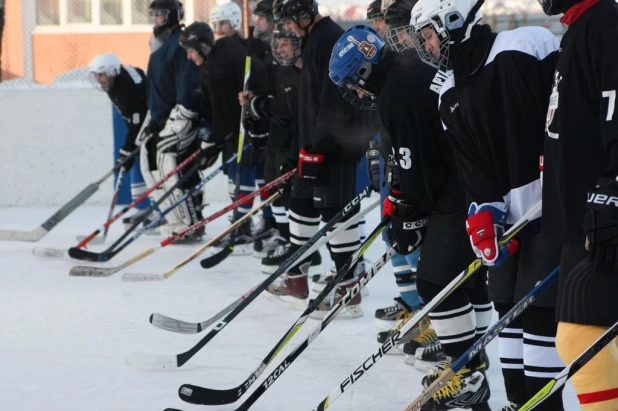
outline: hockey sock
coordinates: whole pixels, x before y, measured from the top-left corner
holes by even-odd
[[[523,346],[524,372],[526,385],[527,399],[531,398],[562,370],[565,366],[559,356],[555,346],[555,338],[557,330],[557,324],[555,320],[555,308],[531,306],[522,313],[523,331]],[[539,411],[546,411],[563,410],[562,389],[534,408]]]
[[[618,339],[615,339],[592,358],[576,373],[572,376],[571,381],[578,396],[582,411],[601,411],[618,409]],[[602,327],[561,322],[558,324],[557,339],[557,345],[558,351],[564,363],[569,364],[594,343],[608,328]]]
[[[428,315],[430,319],[434,330],[443,348],[445,355],[454,359],[460,356],[475,342],[476,326],[476,317],[472,305],[468,296],[464,289],[459,288],[455,290],[439,305]],[[443,287],[431,283],[421,278],[417,278],[417,282],[419,293],[424,301],[430,301],[442,291]],[[468,366],[474,368],[480,365],[478,355],[468,362]]]
[[[136,156],[133,166],[129,171],[130,181],[130,188],[131,198],[133,202],[138,198],[147,190],[146,183],[141,173],[139,156]],[[151,205],[151,201],[142,201],[135,206],[136,210],[145,210]]]
[[[522,317],[517,317],[499,333],[499,350],[502,373],[506,391],[507,399],[517,404],[522,405],[527,401],[527,392],[524,371],[523,348],[523,326]],[[514,305],[495,302],[495,308],[501,319]]]
[[[345,264],[360,245],[359,225],[356,223],[351,225],[340,234],[332,239],[328,243],[328,248],[332,259],[335,264],[337,271],[341,270]],[[326,222],[332,219],[340,210],[335,208],[325,208],[320,210],[322,217],[322,221]],[[336,224],[328,233],[329,234],[334,231],[359,212],[358,205],[355,210],[349,214],[340,222]],[[343,280],[348,280],[354,278],[355,271],[355,267],[351,267],[346,274]]]
[[[474,310],[476,319],[476,339],[480,338],[488,329],[491,319],[493,311],[493,304],[489,301],[487,282],[487,276],[486,271],[483,273],[478,273],[473,287],[465,289],[467,293]]]
[[[291,254],[296,251],[318,232],[320,223],[320,215],[317,209],[314,208],[311,200],[306,199],[290,198],[289,205],[289,234],[291,245]],[[298,273],[297,266],[290,270]],[[309,260],[310,256],[302,262]]]
[[[256,190],[255,189],[255,167],[241,164],[241,176],[240,183],[239,200]],[[232,161],[229,165],[228,174],[228,190],[231,200],[234,201],[236,172],[237,163]],[[237,218],[240,218],[248,213],[253,208],[253,199],[252,199],[237,208]]]

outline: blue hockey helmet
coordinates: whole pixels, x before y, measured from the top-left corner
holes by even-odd
[[[329,65],[329,76],[334,83],[339,86],[345,99],[359,109],[377,109],[377,90],[373,89],[369,80],[374,66],[382,59],[385,48],[385,43],[381,36],[371,27],[367,25],[355,25],[345,32],[339,39],[333,49]]]

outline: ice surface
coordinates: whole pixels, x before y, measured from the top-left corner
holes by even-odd
[[[107,214],[106,207],[79,208],[37,244],[0,241],[0,410],[23,411],[111,410],[150,411],[173,407],[186,411],[206,408],[183,403],[177,396],[178,387],[184,383],[223,389],[234,387],[244,381],[300,314],[259,297],[191,360],[177,371],[142,372],[126,365],[125,356],[129,353],[177,354],[191,348],[204,334],[190,335],[173,333],[157,329],[148,322],[150,314],[156,312],[187,321],[202,321],[214,315],[266,277],[259,272],[259,260],[249,256],[231,256],[218,267],[207,271],[201,268],[197,259],[165,281],[138,283],[121,282],[122,271],[107,278],[68,277],[68,271],[74,265],[95,265],[91,263],[36,258],[32,254],[33,246],[69,248],[76,243],[75,236],[88,234],[103,222]],[[370,296],[363,299],[364,318],[333,322],[252,408],[256,410],[311,410],[342,381],[360,362],[377,348],[373,310],[390,304],[397,291],[389,265],[369,283]],[[420,393],[421,373],[404,363],[404,356],[386,356],[332,405],[331,410],[401,410]],[[171,245],[124,271],[152,273],[163,273],[191,253],[197,246]],[[56,209],[13,209],[0,209],[0,229],[31,230],[52,214]],[[494,410],[506,404],[495,340],[489,347],[492,366],[488,373],[492,389],[491,405]],[[144,236],[103,266],[116,266],[162,240],[158,236]],[[276,365],[318,322],[310,320],[275,360]],[[111,229],[106,244],[91,248],[98,251],[108,246],[123,230],[118,221]],[[565,395],[568,411],[580,409],[570,385]],[[213,236],[228,224],[225,217],[207,227],[208,236]],[[375,259],[385,250],[379,241],[368,252],[369,261]],[[369,215],[367,228],[377,225],[379,216],[375,210]],[[223,204],[212,204],[204,215],[216,211]],[[233,410],[233,404],[216,409]],[[270,366],[262,377],[272,371]]]

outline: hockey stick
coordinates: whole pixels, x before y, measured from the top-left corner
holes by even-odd
[[[125,168],[121,168],[117,177],[114,192],[110,206],[107,219],[111,219],[118,199],[123,179],[126,172]],[[110,227],[106,227],[103,233],[103,237],[97,237],[90,241],[93,244],[103,244],[107,236]],[[85,236],[78,236],[77,240],[80,242],[87,237]]]
[[[179,320],[157,313],[151,315],[150,322],[156,327],[170,331],[182,333],[193,334],[201,332],[224,315],[223,313],[227,313],[240,304],[256,288],[254,288],[238,299],[215,316],[208,320],[198,323],[192,323]],[[381,202],[377,200],[361,211],[351,219],[343,223],[335,230],[323,238],[316,244],[316,248],[320,246],[331,238],[338,236],[338,235],[378,206]],[[223,314],[215,320],[212,320],[221,314]]]
[[[248,213],[239,219],[222,232],[213,238],[179,263],[173,268],[162,274],[136,273],[125,273],[122,278],[122,281],[133,282],[153,281],[166,280],[181,268],[193,260],[218,241],[250,219],[262,209],[280,197],[280,193],[276,192],[266,200],[262,202]]]
[[[238,141],[238,153],[236,165],[235,187],[234,194],[234,201],[238,200],[240,195],[241,171],[241,164],[245,133],[244,123],[246,110],[244,106],[241,106],[241,111]],[[218,253],[210,257],[205,259],[200,263],[203,268],[210,268],[213,266],[218,264],[228,257],[233,251],[236,238],[237,230],[234,230],[231,235],[229,244]],[[244,92],[248,91],[251,65],[251,58],[249,50],[250,41],[247,44],[247,52],[245,60],[243,87]],[[236,221],[238,218],[238,207],[233,211],[232,221]],[[204,263],[209,260],[208,264]]]
[[[72,249],[77,250],[84,247],[102,231],[108,228],[114,222],[120,218],[136,205],[148,197],[149,194],[159,187],[166,181],[185,167],[198,157],[199,149],[190,156],[178,165],[175,169],[171,171],[154,185],[133,201],[96,230],[87,236],[74,247]],[[50,248],[34,248],[33,255],[41,257],[62,258],[67,250]],[[106,251],[111,250],[120,241],[126,237],[134,227],[140,224],[157,205],[153,205],[144,214],[143,219],[140,219],[131,229],[126,231],[124,235]],[[89,260],[87,253],[80,258],[80,252],[73,251],[73,254],[79,257],[73,257],[69,248],[69,255],[73,258]],[[104,260],[99,260],[94,256],[90,256],[91,261],[106,261]]]
[[[363,191],[354,198],[312,237],[291,256],[272,274],[265,280],[234,309],[216,324],[207,335],[204,336],[199,342],[186,352],[174,355],[161,355],[141,353],[134,353],[130,354],[126,357],[126,361],[129,365],[144,369],[172,369],[181,367],[222,330],[272,283],[289,268],[300,258],[304,258],[315,250],[320,239],[339,222],[353,211],[363,198],[370,194],[370,188],[366,187]]]
[[[182,400],[193,404],[210,405],[216,405],[229,404],[238,400],[252,385],[279,353],[303,326],[312,312],[316,310],[318,306],[331,292],[343,278],[357,263],[362,257],[371,245],[380,235],[389,222],[391,218],[385,217],[364,242],[353,254],[324,289],[319,294],[315,299],[311,300],[308,306],[298,319],[266,356],[244,382],[238,386],[230,389],[220,390],[213,389],[187,384],[183,384],[179,390],[179,395]]]
[[[545,386],[518,410],[523,411],[527,411],[535,408],[553,394],[562,388],[571,377],[583,367],[598,353],[614,340],[618,335],[618,321],[602,335],[587,349],[574,360]]]
[[[119,170],[124,164],[127,161],[138,153],[140,149],[136,149],[123,162],[118,164],[111,170],[106,173],[98,180],[88,185],[55,213],[38,227],[30,231],[4,230],[0,230],[0,241],[4,240],[9,241],[21,241],[34,242],[38,241],[42,238],[65,218],[86,201],[95,193],[98,191],[100,185],[115,172]]]
[[[322,411],[326,409],[344,392],[355,383],[385,354],[393,348],[403,337],[407,333],[437,306],[441,303],[456,289],[472,276],[477,270],[483,266],[481,259],[475,259],[471,264],[458,275],[437,295],[430,301],[419,311],[398,331],[389,337],[378,349],[377,353],[371,355],[351,374],[316,407],[313,411]],[[507,231],[506,231],[499,242],[502,246],[510,240],[541,212],[542,202],[539,202],[534,206],[514,225]]]
[[[405,408],[405,411],[420,411],[422,406],[438,391],[445,385],[462,369],[467,365],[469,361],[490,343],[502,330],[514,320],[527,308],[537,300],[539,296],[548,290],[558,280],[559,265],[529,292],[510,310],[481,337],[464,353],[456,360],[452,363],[450,368],[442,372],[438,378],[421,393],[409,406]]]
[[[303,342],[294,348],[282,362],[266,377],[264,381],[250,396],[237,410],[248,410],[281,375],[302,353],[328,325],[337,315],[366,285],[377,273],[396,253],[395,249],[391,246],[374,264],[366,273],[365,277],[361,278],[360,282],[352,288],[347,290],[346,295],[337,303],[311,332],[307,336]]]
[[[208,217],[201,220],[181,232],[167,238],[156,246],[145,251],[130,259],[120,266],[107,268],[103,267],[76,266],[72,267],[69,273],[70,276],[107,277],[145,258],[159,249],[173,243],[186,235],[216,219],[237,207],[243,203],[246,199],[242,199],[227,206]],[[261,191],[271,188],[282,181],[291,177],[296,170],[294,169],[265,186],[263,188],[252,193],[247,198],[249,199],[259,195]],[[148,229],[148,227],[144,227],[142,230]]]
[[[104,262],[111,259],[149,229],[157,225],[164,217],[197,191],[202,188],[205,183],[211,180],[215,176],[212,174],[208,176],[199,183],[184,194],[175,202],[160,214],[145,227],[140,229],[122,244],[121,244],[124,239],[130,236],[132,232],[146,220],[151,213],[155,212],[159,206],[195,173],[197,173],[199,165],[196,163],[154,203],[140,216],[134,221],[130,228],[125,231],[116,241],[105,250],[101,252],[93,252],[83,249],[75,247],[69,248],[68,253],[71,258],[81,260],[96,262]],[[220,171],[216,170],[215,175]]]

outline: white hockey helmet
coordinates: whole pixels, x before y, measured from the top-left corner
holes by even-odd
[[[413,43],[421,59],[428,64],[446,72],[449,68],[449,46],[457,42],[461,43],[469,39],[472,27],[482,19],[482,15],[479,9],[485,0],[419,0],[412,8],[410,24]],[[426,46],[427,38],[422,31],[427,28],[432,28],[439,41],[439,50]]]
[[[120,61],[116,55],[109,53],[103,53],[96,56],[91,62],[89,66],[89,70],[91,81],[98,87],[104,90],[108,90],[112,85],[114,77],[120,73],[121,67]],[[97,79],[97,74],[105,74],[109,77],[106,85],[102,85]]]
[[[233,2],[218,5],[213,8],[210,13],[210,21],[212,25],[218,22],[229,21],[230,24],[235,31],[239,31],[241,29],[242,17],[242,13],[241,9],[239,5]]]

